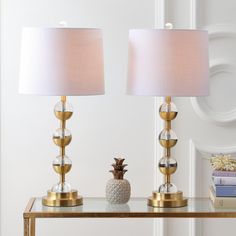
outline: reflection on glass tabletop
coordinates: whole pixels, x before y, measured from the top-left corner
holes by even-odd
[[[133,218],[137,217],[142,218],[174,218],[178,217],[187,218],[236,218],[236,209],[215,209],[211,202],[208,198],[188,198],[188,206],[179,208],[154,208],[147,205],[147,198],[133,198],[126,204],[109,204],[105,198],[83,198],[83,205],[74,207],[52,207],[42,206],[42,198],[32,198],[29,202],[24,213],[24,217],[45,218],[62,218],[66,217],[70,218],[74,217],[81,218],[103,218],[107,217],[112,218]]]

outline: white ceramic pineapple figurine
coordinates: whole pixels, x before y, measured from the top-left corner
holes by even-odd
[[[129,181],[123,178],[125,173],[127,170],[123,169],[128,165],[123,163],[125,159],[118,158],[114,158],[116,163],[112,164],[112,165],[114,169],[109,171],[113,173],[114,178],[109,180],[107,183],[106,188],[106,197],[108,202],[114,204],[123,204],[128,202],[130,198],[131,190],[130,184]]]

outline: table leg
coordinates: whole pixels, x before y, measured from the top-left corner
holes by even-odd
[[[29,233],[29,218],[24,218],[24,236],[30,236]]]
[[[35,236],[35,218],[31,218],[28,220],[30,220],[29,224],[30,222],[30,236]]]

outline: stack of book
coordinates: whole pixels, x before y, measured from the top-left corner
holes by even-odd
[[[213,183],[210,187],[210,198],[215,208],[236,208],[236,171],[222,171],[214,170],[212,174],[212,179]]]

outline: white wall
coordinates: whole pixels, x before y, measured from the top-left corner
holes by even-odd
[[[36,1],[30,0],[2,0],[2,50],[1,103],[1,130],[2,149],[1,154],[1,214],[1,236],[14,236],[22,234],[22,213],[30,197],[45,195],[47,190],[58,181],[58,177],[52,169],[51,164],[59,150],[52,142],[51,135],[60,124],[53,114],[53,107],[59,98],[51,97],[23,96],[18,94],[18,76],[20,44],[20,32],[22,26],[58,26],[58,22],[65,19],[70,27],[99,27],[104,29],[104,37],[106,96],[78,97],[69,98],[74,107],[74,115],[68,122],[68,127],[72,132],[74,139],[66,151],[73,161],[73,169],[68,175],[68,181],[84,196],[104,196],[105,183],[112,176],[108,172],[115,156],[123,155],[126,159],[129,171],[126,176],[132,184],[132,196],[149,196],[153,188],[154,178],[155,113],[154,98],[130,97],[125,95],[128,28],[153,28],[155,8],[153,0],[118,0],[69,0]],[[37,235],[64,235],[70,228],[70,235],[95,235],[110,235],[110,231],[115,235],[152,235],[153,231],[153,220],[135,220],[109,220],[109,225],[107,220],[40,220],[37,226]],[[51,224],[56,221],[62,224]],[[114,229],[119,229],[116,234]]]
[[[179,139],[178,144],[174,150],[174,154],[179,164],[178,170],[174,176],[176,182],[179,189],[183,190],[186,196],[199,197],[208,197],[208,187],[211,183],[211,170],[209,162],[205,158],[210,157],[212,153],[229,153],[236,157],[235,139],[236,141],[236,96],[235,92],[236,84],[236,23],[236,14],[235,16],[236,2],[233,0],[224,1],[216,0],[181,0],[171,1],[166,1],[166,21],[174,23],[175,28],[190,28],[207,29],[210,34],[210,63],[211,67],[210,88],[210,96],[206,98],[193,99],[187,98],[176,98],[175,102],[179,111],[177,119],[173,122],[173,126]],[[166,226],[167,230],[165,236],[179,235],[190,236],[208,236],[210,235],[219,236],[223,234],[229,235],[235,232],[235,219],[209,219],[199,220],[177,219],[166,220]]]
[[[67,127],[72,131],[73,141],[66,150],[73,162],[73,169],[67,179],[84,196],[104,196],[105,183],[111,177],[108,172],[113,157],[121,154],[125,156],[130,169],[126,176],[132,184],[133,196],[149,196],[155,182],[161,181],[157,178],[155,148],[156,140],[155,127],[160,120],[155,118],[157,108],[153,98],[131,97],[125,95],[128,28],[148,28],[165,22],[173,22],[176,28],[206,27],[211,30],[222,31],[231,37],[221,37],[210,41],[210,59],[220,59],[236,66],[235,48],[235,34],[230,31],[236,28],[235,9],[235,1],[195,0],[135,0],[100,0],[41,1],[25,0],[1,0],[1,69],[1,175],[1,236],[13,236],[22,234],[22,213],[29,198],[33,196],[42,196],[58,179],[51,167],[52,160],[58,153],[57,147],[52,143],[51,134],[59,125],[52,111],[58,98],[29,96],[18,95],[18,79],[20,32],[22,26],[57,26],[59,21],[66,20],[71,27],[99,27],[104,29],[105,72],[106,82],[106,96],[96,97],[74,97],[70,99],[74,106],[75,112]],[[179,167],[173,178],[180,190],[183,190],[186,196],[207,196],[207,188],[210,172],[208,162],[203,160],[202,150],[207,155],[220,150],[222,145],[225,153],[230,152],[236,155],[235,144],[236,137],[235,114],[234,110],[236,106],[234,89],[235,85],[235,73],[228,67],[223,66],[224,71],[211,78],[212,96],[205,100],[200,100],[201,104],[207,103],[212,109],[200,113],[188,98],[175,99],[179,112],[178,118],[172,124],[180,140],[174,151]],[[40,220],[37,229],[37,235],[64,235],[65,230],[71,229],[70,235],[82,234],[86,236],[99,232],[99,235],[143,235],[153,235],[153,220],[95,220],[61,219],[59,220]],[[200,221],[179,219],[165,221],[163,234],[157,234],[163,236],[179,235],[190,236],[220,235],[234,232],[233,220],[208,220]],[[193,170],[198,172],[202,178],[194,178]],[[224,111],[229,111],[229,116],[224,115]],[[233,122],[226,122],[229,118]],[[191,138],[194,142],[190,143]]]

